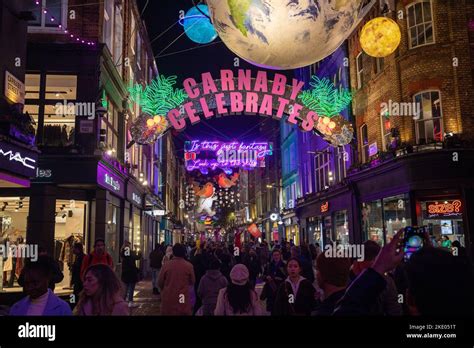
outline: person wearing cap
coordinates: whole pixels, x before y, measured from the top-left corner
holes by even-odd
[[[301,276],[302,270],[302,266],[301,261],[297,258],[290,258],[287,264],[287,270],[288,276],[284,282],[280,286],[277,292],[274,304],[272,315],[281,316],[309,316],[316,304],[316,291],[311,282],[303,277]]]
[[[258,295],[251,286],[249,282],[249,271],[245,265],[241,264],[236,264],[231,270],[230,275],[231,283],[226,287],[220,290],[218,296],[216,307],[214,313],[215,316],[258,316],[263,315],[263,309],[258,300]]]

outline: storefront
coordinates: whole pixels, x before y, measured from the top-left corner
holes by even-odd
[[[296,245],[300,245],[300,230],[299,221],[294,210],[289,211],[282,215],[282,219],[284,226],[284,239],[288,242],[292,242]]]
[[[353,207],[354,195],[347,185],[333,189],[335,190],[322,194],[315,194],[309,195],[298,200],[297,210],[300,217],[302,232],[302,236],[306,243],[313,244],[318,243],[322,249],[324,245],[333,243],[346,245],[354,242],[354,218]]]
[[[38,156],[39,152],[33,147],[25,145],[3,136],[0,133],[0,188],[15,187],[30,187],[30,178],[36,176]]]

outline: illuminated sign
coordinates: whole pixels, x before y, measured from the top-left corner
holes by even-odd
[[[323,203],[320,208],[321,213],[324,213],[328,211],[329,209],[329,203],[328,201],[324,203]]]
[[[7,71],[6,70],[5,79],[5,97],[13,103],[25,104],[25,87],[24,83]]]
[[[265,166],[265,157],[272,154],[272,144],[264,142],[245,143],[241,142],[235,142],[227,143],[216,141],[205,141],[196,140],[185,142],[184,155],[185,153],[185,166],[188,171],[192,171],[198,169],[204,174],[208,173],[209,169],[214,170],[219,168],[225,170],[238,167],[248,169]]]
[[[462,217],[462,202],[459,200],[451,200],[453,201],[435,202],[426,202],[426,208],[425,217],[429,219],[443,218],[452,217]]]
[[[369,156],[373,156],[377,154],[378,152],[378,147],[376,142],[369,145]]]
[[[138,205],[142,205],[142,199],[138,194],[134,193],[132,193],[132,200]]]
[[[1,155],[5,157],[10,161],[15,161],[21,163],[24,167],[32,169],[36,169],[34,165],[37,161],[33,159],[28,157],[24,157],[19,153],[21,152],[15,152],[11,150],[5,151],[4,149],[0,148],[0,155]]]
[[[115,194],[123,198],[126,194],[125,189],[125,184],[123,180],[119,176],[114,173],[101,163],[97,167],[97,183],[101,186],[109,190]]]

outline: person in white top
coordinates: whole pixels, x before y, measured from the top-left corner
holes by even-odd
[[[232,269],[230,273],[231,282],[227,287],[220,290],[218,295],[216,307],[214,313],[215,316],[259,316],[264,315],[263,308],[258,299],[258,295],[250,285],[249,280],[249,272],[246,266],[242,264],[237,264]]]

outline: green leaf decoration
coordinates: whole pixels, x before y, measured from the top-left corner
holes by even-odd
[[[141,107],[143,112],[152,115],[166,115],[171,110],[182,104],[188,97],[183,89],[175,89],[174,87],[177,77],[173,76],[167,77],[160,75],[151,81],[151,83],[144,88],[141,84],[137,84],[133,85],[128,88],[130,99]]]
[[[306,107],[316,112],[320,116],[333,117],[339,115],[341,111],[348,107],[352,100],[352,93],[347,89],[337,89],[329,79],[325,78],[320,79],[318,76],[312,76],[310,84],[312,89],[303,91],[298,97]]]

